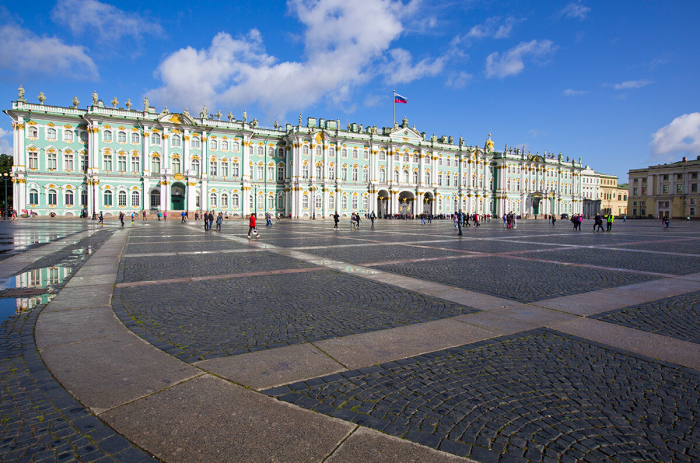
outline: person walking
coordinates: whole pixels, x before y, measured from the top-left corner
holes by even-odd
[[[336,211],[333,217],[334,221],[334,230],[339,230],[339,221],[340,217],[337,211]]]
[[[186,216],[184,210],[181,214],[181,223],[185,223],[186,221]]]
[[[133,225],[135,218],[135,212],[132,212],[131,217],[131,222]]]
[[[271,217],[269,212],[267,212],[266,215],[266,227],[268,226],[272,226]]]
[[[102,211],[100,211],[98,223],[98,225],[100,225],[104,226],[104,219]]]
[[[213,228],[214,216],[214,210],[210,211],[208,215],[209,226],[209,230],[210,232]]]
[[[462,230],[462,226],[464,215],[461,208],[456,215],[457,221],[456,221],[458,228],[458,236],[462,236],[463,235]]]
[[[375,213],[373,210],[370,215],[371,224],[371,228],[374,229],[374,224],[376,217]]]
[[[552,215],[551,222],[553,227],[555,227],[556,223],[556,219],[557,220],[555,215]]]
[[[120,212],[119,217],[121,224],[122,229],[124,226],[124,214],[121,210]]]
[[[667,231],[668,231],[670,223],[670,220],[668,216],[664,216],[663,218],[663,222],[665,225],[664,230]]]
[[[147,214],[145,210],[145,208],[142,212],[142,221],[147,221]]]
[[[425,213],[424,213],[422,214],[421,215],[421,225],[425,225]]]
[[[162,216],[162,214],[159,210],[157,213],[158,221],[160,221]]]
[[[359,229],[360,227],[361,218],[359,213],[355,213],[356,228]]]
[[[221,232],[221,227],[223,219],[223,216],[221,212],[220,211],[216,219],[216,230],[219,232]]]
[[[607,222],[607,231],[612,231],[612,227],[614,219],[614,215],[611,213],[610,213],[606,216]]]
[[[206,233],[209,229],[209,225],[208,218],[206,212],[203,212],[202,216],[204,224],[204,230]]]
[[[164,221],[167,221],[167,211],[164,211],[163,214]]]
[[[254,232],[256,236],[256,238],[260,238],[256,228],[256,215],[257,214],[253,213],[250,215],[249,224],[249,231],[247,237],[249,240],[251,237],[251,233]]]

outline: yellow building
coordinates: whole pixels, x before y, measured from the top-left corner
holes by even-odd
[[[616,216],[622,216],[627,214],[628,191],[626,186],[618,186],[618,178],[615,176],[603,174],[599,174],[600,182],[601,214],[605,215],[611,213]]]
[[[695,160],[689,160],[684,156],[680,162],[651,166],[645,169],[635,169],[629,171],[629,194],[628,207],[632,216],[647,217],[667,216],[671,218],[699,217],[697,205],[700,200],[700,195],[698,191],[698,175],[700,171],[700,156]]]

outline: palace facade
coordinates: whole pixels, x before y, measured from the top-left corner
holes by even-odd
[[[583,212],[582,164],[561,154],[533,154],[512,148],[496,151],[490,134],[483,147],[467,145],[462,138],[428,136],[410,127],[405,117],[401,123],[381,129],[352,123],[342,130],[338,121],[308,117],[304,126],[300,114],[298,124],[263,128],[243,112],[243,120],[207,114],[206,106],[197,118],[186,111],[172,114],[165,108],[159,113],[145,99],[143,110],[132,109],[130,101],[121,109],[115,97],[108,108],[94,93],[92,105],[80,110],[76,97],[71,107],[47,106],[42,92],[40,105],[26,102],[22,89],[19,97],[5,113],[12,119],[14,207],[18,212],[31,211],[43,215],[116,214],[149,211],[223,211],[234,216],[271,212],[299,218],[328,217],[336,211],[345,216],[352,212],[386,214],[449,214],[460,208],[469,213],[501,215],[511,211],[524,216]]]

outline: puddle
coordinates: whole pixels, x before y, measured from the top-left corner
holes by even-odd
[[[41,295],[23,298],[4,298],[0,299],[0,323],[4,322],[7,318],[18,315],[33,309],[38,306],[48,303],[56,295],[52,294],[44,294]]]
[[[49,267],[31,270],[0,281],[0,297],[2,297],[2,293],[9,290],[28,289],[52,289],[60,284],[69,277],[73,270],[72,267],[57,267]]]

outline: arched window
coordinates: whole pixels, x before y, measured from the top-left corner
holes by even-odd
[[[342,149],[341,152],[341,157],[343,158],[347,158],[347,149]]]
[[[368,209],[368,198],[365,194],[362,199],[362,209],[365,211],[369,210]]]
[[[30,126],[27,131],[27,137],[29,138],[36,139],[38,136],[38,131],[36,127]]]
[[[72,143],[74,139],[73,131],[69,130],[64,130],[64,142],[68,143]]]
[[[309,168],[307,164],[304,164],[302,167],[302,178],[304,179],[308,179],[309,177]]]
[[[386,159],[386,155],[385,151],[380,151],[379,154],[379,160],[381,161],[385,161]]]
[[[319,145],[317,145],[316,148],[316,155],[318,156],[322,156],[322,147]]]
[[[258,154],[258,156],[264,156],[264,147],[262,146],[258,146],[257,152]]]
[[[442,167],[443,165],[443,159],[444,158],[440,157],[438,159],[438,167]]]
[[[363,159],[365,160],[369,160],[369,152],[368,150],[364,150],[363,153]]]
[[[269,182],[273,182],[275,177],[274,176],[274,166],[268,166],[267,169],[267,181]]]
[[[353,149],[352,154],[352,158],[354,159],[358,159],[358,151],[357,149]]]
[[[386,183],[386,172],[382,167],[379,172],[379,182],[382,183]]]
[[[172,158],[171,163],[172,173],[175,174],[181,173],[181,162],[179,158]]]
[[[217,197],[216,193],[212,192],[213,193],[210,193],[209,203],[209,207],[213,209],[217,207]]]
[[[399,172],[398,170],[394,170],[393,176],[393,180],[395,183],[399,183]]]
[[[418,184],[419,176],[418,172],[416,171],[414,171],[413,174],[413,184]]]
[[[150,197],[150,207],[153,208],[159,208],[160,206],[160,190],[156,189],[151,192]]]
[[[56,170],[57,168],[57,155],[54,151],[53,153],[48,153],[47,156],[47,169],[52,170]]]
[[[178,135],[173,135],[171,139],[171,146],[174,147],[180,147],[181,145],[181,137]]]
[[[309,146],[307,145],[303,145],[302,152],[303,155],[308,155],[309,153]]]
[[[88,204],[88,194],[87,190],[83,189],[82,191],[81,189],[81,203],[80,201],[81,206],[86,207]]]
[[[72,190],[67,190],[65,193],[65,205],[69,206],[73,206],[74,204],[74,195]]]
[[[403,171],[404,183],[408,183],[409,181],[409,171],[406,169]]]
[[[285,202],[285,198],[284,193],[280,192],[278,195],[277,208],[281,210],[283,210],[285,206],[284,207]]]
[[[257,200],[257,209],[262,210],[260,211],[264,210],[265,202],[265,198],[263,194],[259,194]]]
[[[152,133],[150,137],[150,144],[155,145],[160,145],[161,141],[161,137],[159,133]]]
[[[79,135],[81,143],[86,144],[88,143],[88,136],[87,132],[83,131],[79,133]]]
[[[321,179],[322,177],[322,169],[321,165],[316,165],[315,170],[315,175],[316,179]]]
[[[250,145],[249,143],[249,155],[252,156],[254,155],[254,148],[251,143]]]
[[[424,174],[425,180],[424,178],[426,186],[427,185],[430,185],[431,181],[430,174],[429,172],[425,172],[425,176]]]
[[[221,145],[221,150],[224,151],[228,151],[229,149],[229,142],[226,140],[222,140]]]
[[[357,210],[358,208],[358,198],[357,196],[353,196],[352,199],[352,210]]]
[[[31,189],[29,193],[29,204],[33,206],[39,205],[38,204],[38,191],[35,189]]]
[[[140,204],[140,196],[138,191],[133,191],[131,195],[131,207],[136,208],[138,208]]]
[[[284,165],[281,164],[277,166],[277,181],[279,182],[283,182],[284,180]]]
[[[315,205],[316,209],[321,209],[322,207],[322,196],[320,195],[316,195],[315,198]]]
[[[131,135],[131,143],[134,144],[138,144],[140,141],[140,137],[139,133],[135,132],[132,132]]]
[[[347,196],[342,196],[341,199],[341,208],[344,210],[346,210],[348,206],[348,201]]]
[[[200,174],[200,170],[201,168],[199,159],[196,159],[196,158],[191,161],[192,168],[195,172],[195,176],[197,176],[197,178]]]
[[[56,206],[57,204],[57,195],[56,190],[51,189],[51,190],[48,191],[48,205],[51,205]]]
[[[329,156],[331,157],[335,157],[336,152],[334,147],[330,147],[329,150]]]
[[[154,174],[160,174],[161,167],[160,164],[160,158],[155,156],[153,156],[151,160],[151,172]]]
[[[201,143],[200,138],[198,137],[193,136],[190,140],[190,144],[192,149],[200,149]]]
[[[238,152],[240,149],[240,144],[237,142],[233,142],[232,145],[232,151],[234,152]]]
[[[409,155],[408,153],[404,153],[403,157],[403,161],[404,163],[408,163],[410,158],[409,159]]]
[[[52,128],[49,128],[47,131],[47,140],[51,141],[55,141],[57,136],[57,132],[56,129]],[[109,132],[110,136],[110,140],[108,141],[111,141],[111,132]]]
[[[226,193],[222,193],[221,198],[221,207],[224,208],[228,208],[228,196]]]
[[[413,161],[414,163],[418,163],[419,161],[419,156],[416,154],[414,154],[413,157]]]
[[[118,205],[121,207],[126,207],[127,205],[127,195],[126,191],[122,191],[124,190],[118,192]]]
[[[328,209],[333,210],[335,207],[335,199],[333,195],[330,195],[328,198]]]
[[[352,170],[352,180],[353,182],[357,182],[358,180],[358,169],[355,165]]]
[[[117,138],[118,143],[122,143],[122,144],[126,143],[127,140],[126,133],[122,131],[119,131],[118,134],[118,140]]]
[[[240,205],[240,197],[237,193],[233,193],[235,194],[232,194],[232,208],[235,209],[239,209]]]
[[[305,193],[302,197],[302,208],[304,209],[308,209],[309,205],[309,198],[308,194]]]
[[[106,190],[104,193],[103,197],[104,205],[107,206],[112,206],[112,194],[111,190]]]
[[[272,195],[268,195],[267,200],[268,198],[268,204],[267,209],[269,210],[273,210],[274,208],[275,197]]]
[[[446,186],[449,187],[450,187],[451,181],[451,177],[449,173],[447,173],[446,176]]]
[[[279,148],[277,151],[277,154],[279,158],[283,158],[284,156],[284,150],[283,148]]]

